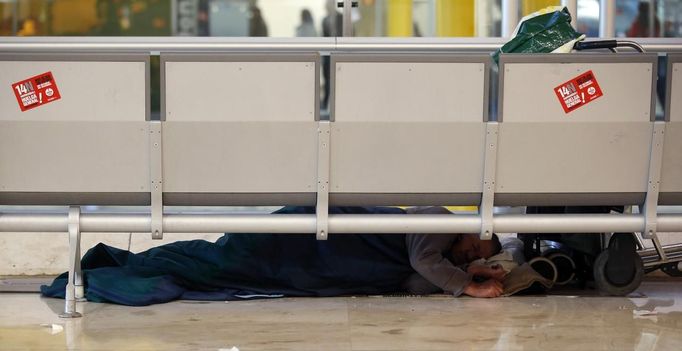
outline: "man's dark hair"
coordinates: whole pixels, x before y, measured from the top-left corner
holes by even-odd
[[[502,249],[501,243],[498,236],[495,234],[493,234],[491,238],[491,239],[493,246],[493,255],[499,254]]]

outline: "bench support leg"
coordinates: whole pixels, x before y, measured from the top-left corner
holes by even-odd
[[[648,239],[653,239],[657,231],[657,217],[658,219],[657,209],[659,197],[661,172],[662,166],[664,138],[665,136],[665,122],[656,121],[654,124],[651,142],[648,183],[647,192],[645,202],[640,208],[640,212],[645,216],[645,229],[642,233],[642,237]]]
[[[316,214],[316,236],[317,240],[328,240],[328,222],[329,200],[329,184],[330,162],[330,121],[320,121],[318,127],[318,146],[317,169],[317,191]]]
[[[484,156],[484,178],[481,202],[479,209],[479,213],[481,218],[481,225],[480,238],[483,240],[490,240],[494,232],[493,221],[495,186],[496,176],[497,154],[499,124],[497,122],[488,122],[486,125],[486,142]]]
[[[160,121],[153,121],[149,124],[150,128],[150,174],[151,182],[150,186],[151,196],[151,229],[152,239],[158,240],[163,238],[163,186],[162,141],[162,125]]]
[[[76,301],[79,294],[83,297],[83,290],[82,277],[80,263],[80,207],[76,206],[72,206],[69,210],[68,221],[69,243],[69,263],[68,282],[66,287],[65,300],[65,309],[63,313],[58,316],[61,318],[75,318],[82,317],[82,314],[76,311]]]

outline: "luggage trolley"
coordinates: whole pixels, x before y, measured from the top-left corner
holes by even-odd
[[[500,183],[496,195],[503,197],[497,202],[512,205],[528,205],[527,213],[537,214],[560,213],[598,213],[623,212],[633,204],[645,204],[650,164],[650,151],[655,113],[654,89],[657,60],[655,55],[637,54],[614,55],[591,53],[587,54],[522,55],[515,58],[511,55],[501,59],[501,83],[500,104],[501,118],[500,149],[510,154],[508,164],[498,165]],[[644,252],[641,238],[634,233],[592,235],[561,233],[518,234],[526,246],[525,253],[534,268],[560,285],[572,282],[593,280],[600,293],[611,295],[627,295],[639,286],[645,272]],[[643,53],[642,48],[634,42],[609,40],[576,43],[575,50],[607,49],[615,53],[620,47],[628,47]],[[524,81],[523,73],[544,75],[526,82],[528,92],[511,91],[502,84]],[[546,162],[525,163],[511,164],[523,157]],[[653,234],[656,252],[665,252]],[[575,93],[583,95],[576,105],[570,98]],[[569,145],[571,140],[584,140],[583,145]],[[535,111],[527,111],[528,104],[539,104]],[[618,85],[635,86],[634,90],[621,89]],[[509,67],[517,71],[510,74]],[[658,267],[648,263],[646,267]],[[558,91],[565,86],[567,91]]]
[[[682,244],[662,246],[656,233],[651,234],[652,248],[646,248],[641,234],[634,233],[630,236],[605,234],[598,238],[567,234],[520,234],[526,246],[526,256],[548,276],[554,274],[558,285],[567,284],[577,278],[584,283],[588,279],[594,279],[596,285],[600,291],[607,294],[624,295],[636,289],[640,284],[643,274],[659,269],[671,276],[682,276],[680,265],[682,261]],[[682,175],[682,168],[672,160],[682,152],[682,143],[678,141],[682,136],[680,109],[675,109],[671,104],[672,91],[682,89],[682,74],[675,74],[674,67],[682,66],[682,55],[669,55],[666,106],[667,141],[664,145],[661,194],[659,203],[663,205],[680,205],[682,184],[674,184]],[[566,206],[564,207],[528,207],[527,213],[602,213],[631,211],[631,208],[622,206]],[[607,49],[615,53],[619,47],[627,47],[643,53],[642,47],[635,42],[627,41],[608,40],[604,41],[577,42],[575,50]],[[630,238],[634,239],[638,256],[632,256],[632,242]],[[612,261],[612,257],[618,257],[618,261]],[[619,269],[614,266],[625,265]]]

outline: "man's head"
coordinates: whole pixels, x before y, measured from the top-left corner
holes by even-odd
[[[501,251],[501,245],[498,237],[494,233],[491,240],[481,240],[478,234],[462,234],[461,239],[454,244],[452,250],[452,255],[455,265],[465,264],[481,258],[489,258],[495,255]]]

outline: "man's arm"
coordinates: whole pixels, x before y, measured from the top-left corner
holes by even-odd
[[[456,266],[442,254],[451,250],[453,245],[459,238],[459,234],[407,234],[406,242],[411,265],[417,272],[429,282],[447,292],[451,292],[456,296],[463,294],[478,297],[498,297],[502,292],[502,285],[499,281],[491,279],[482,283],[477,283],[472,280],[473,275]],[[452,214],[445,207],[414,207],[406,209],[408,214]]]
[[[457,234],[452,235],[442,234],[407,234],[406,239],[411,266],[424,278],[444,291],[449,292],[456,296],[463,294],[475,297],[499,297],[503,290],[502,283],[496,279],[489,279],[480,283],[472,281],[473,274],[468,273],[451,263],[442,253],[450,249],[457,238]]]
[[[406,242],[411,265],[420,275],[433,284],[447,292],[450,292],[457,296],[461,295],[466,287],[471,281],[472,276],[452,264],[447,258],[443,256],[443,253],[452,248],[453,243],[457,240],[458,235],[424,234],[408,234],[406,237]]]

